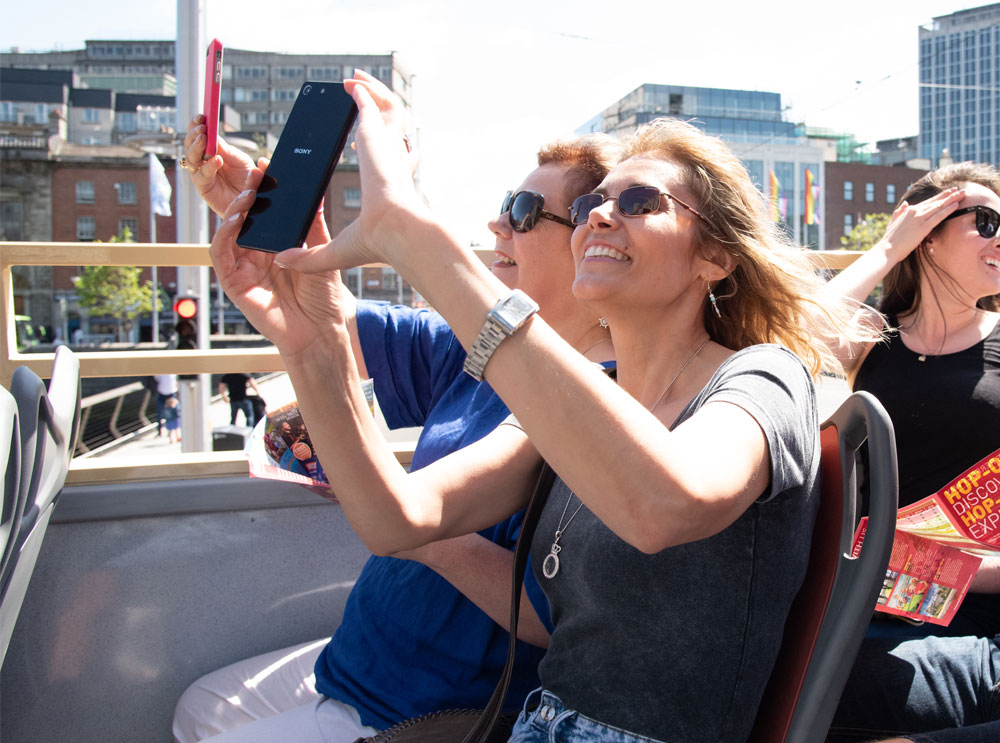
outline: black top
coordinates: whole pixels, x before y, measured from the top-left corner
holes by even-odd
[[[249,375],[244,373],[229,373],[222,377],[221,382],[227,386],[228,390],[228,395],[231,401],[241,401],[247,398],[247,384],[249,380]]]
[[[878,398],[890,416],[895,430],[899,476],[899,505],[908,505],[934,493],[983,458],[1000,448],[1000,326],[999,322],[986,339],[964,350],[945,355],[927,355],[925,360],[904,345],[897,330],[892,332],[887,343],[876,344],[859,369],[853,389],[868,391]],[[1000,631],[1000,595],[969,594],[947,631],[988,636]],[[889,316],[890,326],[898,327],[897,317]]]
[[[1000,448],[1000,326],[999,322],[987,338],[965,350],[939,356],[927,355],[925,361],[904,345],[896,330],[891,333],[888,343],[876,344],[859,369],[853,389],[868,391],[878,398],[889,414],[895,430],[900,483],[899,506],[908,505],[932,494],[980,460]],[[889,316],[890,325],[897,326],[897,318]]]

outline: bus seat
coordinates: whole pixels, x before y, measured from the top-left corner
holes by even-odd
[[[790,610],[779,655],[765,692],[750,740],[756,743],[807,743],[824,740],[844,686],[874,610],[892,548],[898,504],[898,483],[894,430],[887,413],[875,397],[865,392],[854,392],[821,426],[821,501],[813,533],[812,546],[803,585]],[[850,557],[860,499],[856,468],[858,449],[868,440],[870,497],[869,520],[862,551],[857,558]]]
[[[23,506],[19,491],[20,473],[20,438],[16,401],[7,389],[0,387],[0,460],[5,468],[3,481],[2,504],[0,511],[0,578],[6,573],[6,568],[14,548]]]
[[[79,360],[68,347],[60,346],[56,352],[48,391],[40,378],[27,367],[16,368],[11,383],[11,392],[17,403],[21,454],[19,497],[24,505],[12,552],[0,584],[0,654],[5,655],[41,546],[57,497],[64,484],[78,434],[80,414],[80,379]]]

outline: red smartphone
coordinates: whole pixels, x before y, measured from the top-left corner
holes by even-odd
[[[223,51],[223,44],[217,39],[213,39],[207,48],[203,114],[205,115],[207,140],[204,155],[205,160],[214,157],[217,153],[217,142],[220,113],[220,98]]]

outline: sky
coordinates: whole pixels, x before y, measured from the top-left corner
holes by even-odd
[[[219,37],[227,47],[297,53],[397,53],[401,63],[415,75],[413,101],[422,157],[421,186],[429,202],[470,242],[493,244],[485,222],[498,211],[504,192],[516,187],[533,166],[539,145],[572,132],[609,105],[645,82],[780,92],[788,120],[853,133],[863,143],[918,133],[918,27],[939,16],[977,5],[923,0],[895,3],[850,0],[815,2],[804,0],[734,4],[731,0],[617,2],[520,0],[344,0],[335,3],[318,0],[204,0],[207,38]],[[44,22],[33,3],[5,2],[0,49],[41,50],[82,48],[86,39],[166,39],[176,37],[177,0],[44,0]]]

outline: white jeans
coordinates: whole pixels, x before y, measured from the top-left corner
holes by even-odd
[[[357,737],[374,735],[377,731],[362,724],[358,713],[352,706],[322,696],[315,691],[313,669],[316,659],[330,639],[326,638],[243,660],[213,672],[197,680],[183,693],[176,706],[173,723],[173,733],[177,743],[193,743],[209,739],[216,743],[275,743],[289,741],[300,743],[352,743]]]

